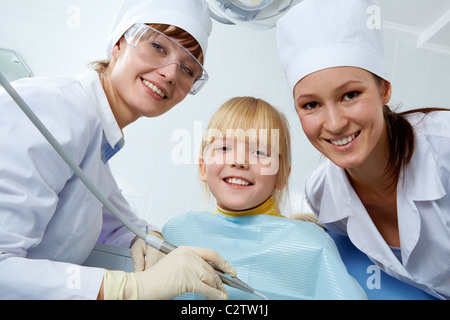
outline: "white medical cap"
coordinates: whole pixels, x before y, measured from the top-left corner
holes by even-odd
[[[277,27],[278,51],[281,64],[285,72],[290,87],[292,91],[299,80],[310,74],[317,71],[333,67],[349,66],[362,68],[375,74],[389,81],[389,74],[384,55],[381,14],[381,10],[375,0],[305,0],[293,8],[279,20]]]
[[[208,43],[208,38],[212,29],[212,23],[208,7],[204,0],[125,0],[121,7],[111,30],[107,45],[107,52],[108,58],[111,54],[111,49],[129,28],[136,23],[152,23],[173,25],[186,31],[197,40],[205,57]]]

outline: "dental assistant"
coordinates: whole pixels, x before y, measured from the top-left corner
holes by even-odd
[[[5,91],[0,90],[0,299],[169,299],[183,292],[197,292],[211,299],[226,299],[227,293],[219,277],[205,260],[210,261],[230,275],[236,275],[235,269],[214,251],[202,248],[182,247],[165,256],[152,257],[152,265],[144,257],[145,246],[137,240],[132,249],[133,260],[141,263],[140,267],[132,273],[81,266],[97,242],[126,247],[131,247],[135,236],[104,208],[69,168],[13,101]],[[165,113],[191,93],[195,94],[207,80],[207,74],[202,65],[212,24],[206,4],[200,0],[128,0],[123,3],[113,27],[108,44],[109,60],[94,63],[95,68],[74,79],[62,77],[24,79],[14,82],[13,86],[81,168],[118,209],[132,222],[145,230],[147,223],[135,215],[120,191],[109,168],[108,161],[124,144],[122,129],[142,116],[155,117]]]
[[[278,26],[278,46],[280,59],[292,90],[296,109],[304,132],[310,141],[328,160],[306,178],[305,187],[306,198],[319,223],[336,232],[347,235],[353,244],[389,275],[415,286],[438,298],[450,299],[450,111],[445,109],[421,109],[400,113],[392,112],[388,106],[392,90],[383,51],[382,28],[371,25],[371,7],[379,5],[373,0],[305,0],[280,19]]]

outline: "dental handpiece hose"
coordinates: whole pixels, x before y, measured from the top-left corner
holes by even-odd
[[[6,91],[36,127],[51,145],[54,149],[69,166],[77,176],[103,205],[122,223],[133,233],[140,238],[144,240],[147,244],[160,251],[167,254],[176,249],[177,247],[157,237],[147,233],[139,228],[128,220],[109,200],[106,196],[104,196],[81,169],[66,152],[55,138],[49,131],[18,93],[10,84],[0,71],[0,83]],[[232,287],[262,296],[253,289],[237,278],[229,277],[210,263],[222,280],[222,282]]]

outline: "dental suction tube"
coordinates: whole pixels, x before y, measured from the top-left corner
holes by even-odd
[[[128,220],[108,199],[105,195],[101,193],[98,189],[76,163],[72,159],[27,104],[11,85],[0,71],[0,83],[6,91],[36,127],[61,157],[86,186],[103,205],[123,224],[133,233],[140,238],[144,240],[147,244],[160,251],[167,254],[176,249],[177,247],[165,241],[142,230]],[[232,278],[228,276],[211,264],[224,283],[230,286],[264,297],[253,289],[237,278]]]
[[[32,122],[56,151],[69,166],[80,179],[105,207],[113,214],[129,229],[139,237],[145,240],[147,234],[128,221],[128,220],[95,186],[87,176],[65,151],[60,144],[49,131],[36,115],[22,98],[10,84],[0,71],[0,83],[6,91]]]

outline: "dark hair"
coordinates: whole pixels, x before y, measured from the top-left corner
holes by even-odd
[[[415,141],[414,129],[410,122],[407,119],[406,115],[414,113],[421,113],[425,114],[436,111],[450,111],[449,109],[439,108],[423,108],[410,110],[398,113],[391,110],[389,106],[385,105],[383,108],[383,113],[386,125],[389,142],[389,158],[385,173],[392,179],[392,185],[397,185],[401,170],[407,167],[411,160],[414,151]],[[384,80],[378,76],[374,75],[377,82],[380,86],[382,85]]]
[[[413,127],[406,118],[404,113],[397,113],[393,111],[386,105],[383,108],[383,113],[386,125],[389,142],[389,158],[385,173],[392,179],[392,185],[397,185],[401,170],[405,168],[409,163],[412,157],[414,150],[414,140],[415,140]]]

